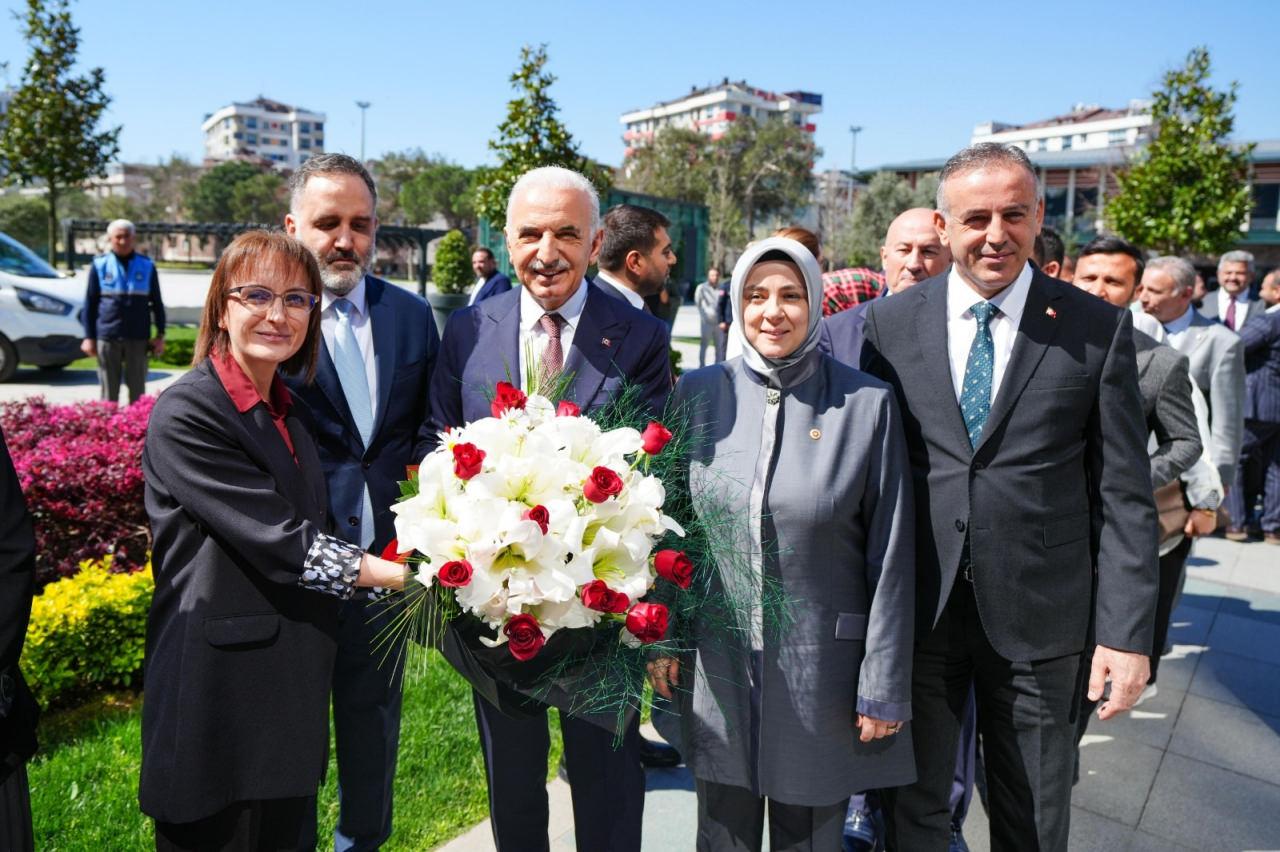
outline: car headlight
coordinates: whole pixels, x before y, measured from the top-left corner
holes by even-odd
[[[29,310],[40,313],[59,315],[69,315],[74,309],[74,305],[63,300],[37,292],[18,287],[14,288],[20,302]]]

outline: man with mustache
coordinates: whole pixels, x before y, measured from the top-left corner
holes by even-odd
[[[314,383],[288,380],[295,401],[308,407],[316,428],[316,443],[324,469],[334,534],[379,554],[394,536],[394,517],[390,510],[408,465],[419,463],[425,451],[415,447],[417,432],[427,413],[427,389],[439,344],[431,311],[422,298],[371,275],[377,225],[375,183],[361,162],[340,153],[311,156],[290,178],[290,211],[285,218],[285,230],[304,244],[317,259],[325,289],[320,306],[323,342]],[[377,643],[399,607],[359,594],[343,606],[333,684],[333,710],[340,804],[334,850],[374,850],[384,843],[391,832],[392,788],[396,765],[402,693],[398,654]]]
[[[454,313],[444,332],[440,360],[431,383],[431,439],[438,442],[440,432],[490,415],[492,391],[499,380],[520,384],[525,392],[548,391],[567,381],[563,395],[589,414],[619,394],[627,383],[637,386],[650,411],[659,416],[671,387],[668,332],[663,322],[587,283],[585,273],[602,242],[598,195],[589,181],[578,173],[558,166],[530,170],[516,182],[509,197],[505,232],[509,254],[521,286]],[[623,733],[621,747],[614,748],[614,732],[561,711],[565,764],[572,793],[577,848],[586,852],[639,852],[645,786],[636,719]],[[474,704],[487,773],[491,821],[497,850],[548,850],[548,803],[545,785],[550,741],[544,704],[529,696],[514,698],[522,713],[509,715],[475,691]],[[500,699],[511,691],[497,684],[494,692]],[[458,665],[446,637],[446,657]]]

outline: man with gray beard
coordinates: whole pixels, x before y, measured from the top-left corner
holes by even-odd
[[[294,399],[308,409],[315,426],[316,443],[325,474],[333,533],[378,554],[395,536],[392,507],[407,465],[418,464],[426,450],[415,446],[415,437],[428,412],[428,385],[440,343],[430,310],[422,298],[370,275],[375,250],[376,186],[363,164],[344,154],[323,154],[308,159],[290,179],[290,208],[284,227],[316,256],[325,288],[320,307],[323,339],[314,383],[287,380]],[[340,803],[334,850],[377,850],[391,832],[392,799],[401,706],[400,651],[380,644],[379,637],[400,608],[359,593],[342,610],[333,680],[333,709]]]

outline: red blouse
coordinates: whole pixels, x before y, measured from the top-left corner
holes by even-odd
[[[285,421],[292,404],[292,397],[287,387],[278,373],[273,376],[269,400],[264,400],[253,383],[229,351],[220,356],[212,355],[210,359],[217,375],[239,412],[244,413],[260,403],[264,404],[275,426],[296,463],[297,459],[294,446]]]

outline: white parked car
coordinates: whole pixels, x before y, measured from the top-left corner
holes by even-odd
[[[31,250],[0,232],[0,383],[12,377],[20,362],[43,368],[60,369],[81,356],[80,344],[83,338],[82,313],[83,295],[72,295],[73,284]]]

